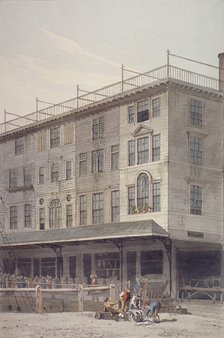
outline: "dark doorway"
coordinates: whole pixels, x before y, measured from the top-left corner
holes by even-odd
[[[130,280],[131,284],[131,285],[135,282],[136,276],[136,252],[128,252],[127,255],[127,280]]]
[[[73,280],[76,276],[76,256],[70,256],[69,259],[69,274],[70,278],[73,278]]]
[[[83,257],[83,262],[84,278],[85,276],[87,280],[87,284],[91,284],[91,280],[90,277],[92,270],[91,258],[91,254],[84,254]]]

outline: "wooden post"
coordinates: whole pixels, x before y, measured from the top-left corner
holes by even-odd
[[[110,300],[114,300],[115,302],[116,296],[116,292],[115,285],[114,284],[110,284]]]
[[[42,291],[40,285],[37,285],[36,288],[36,312],[38,313],[42,313]]]
[[[78,310],[79,312],[83,312],[84,308],[84,298],[83,285],[79,285],[78,290]]]

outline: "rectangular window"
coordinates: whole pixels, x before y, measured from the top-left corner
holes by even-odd
[[[19,137],[21,138],[16,138],[15,141],[15,153],[16,155],[23,154],[25,149],[24,137]]]
[[[144,100],[137,103],[137,122],[142,122],[148,120],[149,120],[149,102],[148,100]]]
[[[39,211],[39,226],[40,230],[44,230],[45,228],[45,210],[44,208],[40,208]]]
[[[103,193],[94,193],[92,197],[92,223],[95,224],[102,224],[104,219],[103,215],[104,211],[104,206]]]
[[[112,222],[119,221],[120,211],[120,194],[119,190],[115,191],[112,191],[111,194],[111,220]]]
[[[152,138],[152,160],[153,162],[156,161],[160,160],[160,135],[153,135]]]
[[[24,181],[24,187],[30,187],[32,183],[32,168],[30,167],[25,167],[24,169],[23,167]]]
[[[161,210],[160,199],[160,182],[154,182],[153,185],[153,192],[152,190],[153,196],[153,211],[156,212],[160,211]]]
[[[72,162],[70,161],[66,161],[66,180],[70,180],[72,177]]]
[[[80,153],[79,156],[79,175],[81,176],[85,176],[87,173],[87,153]]]
[[[202,102],[197,100],[193,100],[193,98],[190,103],[190,114],[191,124],[195,126],[196,127],[200,127],[201,129],[203,125],[202,124],[203,122],[202,117],[203,119],[202,112]]]
[[[72,205],[66,205],[66,227],[72,227],[73,223],[73,218]]]
[[[96,273],[98,277],[102,278],[106,278],[119,279],[120,275],[120,257],[119,253],[116,252],[112,253],[109,252],[105,253],[95,254],[95,259]]]
[[[196,215],[201,215],[202,213],[202,187],[195,185],[191,185],[190,190],[190,213]]]
[[[129,108],[128,106],[128,123],[130,124],[134,123],[134,122],[135,118],[134,120],[135,115],[135,111],[134,107],[135,108],[134,106],[130,106]]]
[[[73,138],[74,132],[74,125],[71,121],[69,124],[65,124],[64,127],[64,143],[65,145],[70,144],[74,143],[73,142],[74,136]]]
[[[133,185],[132,187],[128,187],[128,214],[133,214],[136,207],[135,204],[135,188]]]
[[[141,254],[141,276],[144,276],[150,274],[162,274],[163,272],[163,251],[161,250],[155,250],[151,251],[142,251]]]
[[[137,140],[137,150],[138,164],[147,163],[149,160],[149,139],[148,137],[144,137]]]
[[[17,169],[9,169],[9,189],[16,189],[17,187]]]
[[[104,164],[104,154],[103,149],[98,150],[94,151],[92,153],[92,172],[103,172]]]
[[[52,148],[61,146],[60,145],[60,127],[58,127],[50,129],[50,147]]]
[[[25,228],[30,228],[31,226],[32,219],[31,218],[31,205],[29,204],[25,204],[24,209],[24,224]]]
[[[135,140],[130,140],[132,141],[128,141],[128,165],[131,166],[135,165]]]
[[[87,223],[87,196],[85,195],[81,195],[80,198],[80,225],[86,225]]]
[[[17,207],[15,206],[11,206],[10,209],[10,229],[17,229]]]
[[[40,167],[39,170],[39,184],[44,184],[44,167]]]
[[[115,145],[111,147],[111,170],[118,170],[119,168],[119,145]]]
[[[190,142],[190,160],[192,164],[201,165],[202,165],[202,149],[203,143],[202,138],[195,137],[191,137]]]
[[[38,144],[38,152],[45,151],[47,147],[47,131],[45,130],[43,130],[39,132],[37,136]]]
[[[153,117],[157,117],[160,116],[160,98],[156,98],[152,100],[152,115]]]
[[[58,182],[59,180],[59,168],[57,163],[53,163],[52,167],[51,168],[51,182]]]
[[[102,116],[103,117],[95,118],[92,120],[92,140],[95,140],[103,138],[104,134],[104,117]]]

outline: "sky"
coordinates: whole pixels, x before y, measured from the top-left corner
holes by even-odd
[[[0,0],[0,123],[4,122],[4,109],[8,112],[23,115],[36,111],[36,96],[39,100],[55,103],[61,102],[76,97],[76,89],[78,84],[82,90],[92,91],[107,85],[121,80],[121,65],[124,64],[126,68],[141,72],[147,71],[165,64],[167,49],[172,53],[218,66],[218,53],[224,52],[224,0],[69,0],[26,0]],[[200,72],[206,72],[211,76],[216,76],[216,70],[190,63],[171,58],[171,63],[177,65]],[[47,106],[39,103],[39,109]]]

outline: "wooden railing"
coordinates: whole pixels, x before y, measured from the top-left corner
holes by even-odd
[[[34,288],[0,288],[0,311],[11,311],[34,312],[41,313],[45,311],[44,303],[46,303],[46,298],[48,294],[48,303],[52,303],[52,307],[51,305],[52,312],[56,312],[52,300],[56,300],[58,294],[59,300],[62,304],[66,302],[66,297],[68,296],[70,301],[77,304],[77,311],[81,312],[84,311],[84,304],[86,301],[87,295],[93,300],[89,302],[95,303],[99,302],[99,296],[104,296],[105,292],[108,293],[108,298],[115,300],[116,298],[116,286],[113,284],[103,286],[103,285],[90,286],[84,285],[76,285],[72,284],[70,287],[66,284],[66,288],[55,288],[51,289],[47,288],[42,288],[39,284]],[[74,303],[73,305],[73,312],[74,310]]]

